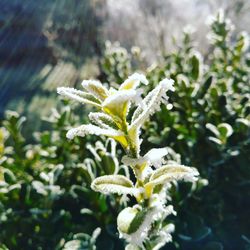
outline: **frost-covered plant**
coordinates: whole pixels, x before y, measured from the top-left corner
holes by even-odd
[[[85,104],[93,104],[98,110],[98,112],[89,113],[89,117],[92,123],[71,129],[67,132],[67,138],[72,139],[76,136],[84,136],[89,134],[98,135],[103,135],[112,138],[121,144],[125,152],[122,161],[125,165],[131,167],[135,178],[129,178],[120,174],[106,175],[95,178],[90,187],[94,190],[106,194],[113,194],[134,196],[137,202],[133,207],[127,207],[120,212],[117,219],[117,225],[120,237],[126,240],[128,244],[126,249],[158,249],[165,245],[165,243],[171,241],[171,234],[174,230],[174,225],[165,222],[165,218],[171,214],[175,214],[173,207],[167,204],[168,195],[167,192],[173,182],[180,180],[195,182],[199,172],[194,168],[181,165],[175,162],[165,162],[164,158],[168,153],[167,148],[155,148],[150,150],[145,155],[141,156],[140,151],[142,140],[140,136],[142,126],[156,111],[160,110],[162,104],[171,110],[172,106],[168,101],[167,92],[176,90],[173,85],[174,81],[170,79],[164,79],[150,92],[142,99],[143,88],[139,88],[140,83],[147,85],[148,81],[144,75],[138,73],[134,73],[116,89],[112,88],[108,89],[98,81],[93,80],[83,81],[82,85],[85,91],[82,91],[71,88],[62,87],[58,88],[58,93],[65,97],[79,102]]]

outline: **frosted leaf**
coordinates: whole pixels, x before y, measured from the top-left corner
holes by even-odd
[[[134,207],[128,207],[124,209],[119,213],[119,214],[117,218],[117,224],[118,230],[122,233],[128,233],[130,226],[131,222],[135,219],[136,216],[139,212],[139,210]]]
[[[165,199],[160,199],[162,198],[161,195],[157,194],[153,194],[150,198],[150,206],[159,208],[158,209],[158,213],[156,213],[154,219],[157,220],[163,220],[168,216],[171,214],[176,215],[176,211],[174,209],[172,205],[165,206]]]
[[[174,91],[174,89],[173,85],[174,81],[171,79],[165,79],[160,82],[158,86],[149,93],[143,100],[139,106],[135,111],[133,115],[130,127],[130,129],[134,127],[141,127],[146,120],[153,114],[160,109],[161,102],[162,104],[163,102],[166,106],[168,103],[168,97],[165,93],[169,90]]]
[[[131,128],[130,128],[128,132],[129,136],[132,140],[132,142],[134,146],[137,150],[137,152],[136,152],[139,157],[140,149],[140,145],[142,141],[143,140],[139,138],[141,131],[139,127],[133,127]]]
[[[95,158],[97,161],[101,161],[101,159],[96,150],[91,144],[87,144],[86,147],[92,154]]]
[[[146,79],[145,75],[137,73],[135,73],[128,77],[128,79],[120,86],[119,90],[126,90],[135,89],[140,85],[138,84],[142,83],[146,85],[148,84],[148,80]]]
[[[84,136],[89,134],[98,135],[103,135],[112,137],[116,137],[123,136],[123,133],[120,131],[113,129],[104,129],[94,125],[90,124],[86,125],[82,125],[76,128],[73,128],[68,131],[66,135],[66,136],[68,139],[72,139],[76,136],[79,136],[84,137]]]
[[[97,228],[93,231],[92,235],[92,239],[90,240],[95,241],[97,239],[101,232],[101,228]]]
[[[219,145],[222,145],[223,143],[220,139],[213,137],[209,136],[211,137],[208,137],[208,141],[209,140]]]
[[[146,159],[147,159],[150,164],[151,165],[152,165],[157,168],[161,166],[163,161],[163,157],[167,155],[168,154],[168,150],[165,148],[153,148],[155,149],[151,149],[144,157]]]
[[[166,78],[162,80],[161,80],[159,84],[162,85],[162,86],[166,92],[167,91],[169,90],[173,92],[175,91],[174,84],[174,80]]]
[[[140,165],[145,161],[141,159],[144,157],[136,158],[132,158],[126,155],[126,157],[125,155],[122,159],[122,163],[123,163],[128,166],[133,166]]]
[[[158,220],[159,216],[159,215],[162,211],[162,207],[155,206],[140,211],[136,211],[135,208],[125,208],[118,216],[118,230],[120,234],[120,237],[124,238],[124,239],[132,245],[140,247],[142,247],[143,242],[147,239],[148,239],[148,234],[152,224],[154,221]]]
[[[162,248],[165,244],[172,241],[172,237],[171,233],[173,233],[175,229],[175,228],[174,224],[169,224],[165,226],[160,230],[160,231],[158,235],[159,239],[159,243],[155,246],[154,246],[153,250],[158,250]]]
[[[99,112],[92,113],[92,111],[89,115],[89,119],[96,125],[102,128],[107,129],[111,128],[114,129],[118,129],[117,125],[116,124],[113,120],[112,117],[106,114]]]
[[[58,88],[57,89],[57,93],[69,99],[80,102],[80,103],[89,104],[99,107],[101,107],[101,102],[97,99],[91,94],[78,90],[73,88],[67,87],[60,87]]]
[[[150,166],[146,166],[142,171],[140,177],[140,179],[144,181],[146,179],[150,177],[153,171],[153,170]]]
[[[227,123],[222,123],[218,125],[218,129],[220,133],[222,136],[227,138],[230,137],[233,133],[233,129],[231,125]]]
[[[218,130],[216,126],[210,123],[208,123],[205,125],[207,129],[211,131],[216,137],[219,137],[220,136],[220,132]]]
[[[134,101],[136,99],[137,95],[136,91],[134,90],[120,90],[115,93],[107,98],[103,103],[102,105],[104,112],[108,113],[109,115],[116,116],[121,118],[125,118],[127,114],[129,107],[129,105],[130,101]]]
[[[181,180],[193,182],[197,180],[197,176],[199,175],[198,171],[194,168],[189,167],[182,165],[166,165],[154,171],[150,178],[149,183],[146,184],[146,186],[152,185],[154,186],[159,184],[163,184],[164,185],[170,182],[175,181]]]
[[[152,165],[156,167],[157,168],[161,166],[163,162],[163,157],[168,154],[168,152],[166,148],[156,148],[152,149],[146,154],[142,157],[136,158],[131,158],[127,156],[125,156],[122,158],[122,162],[126,165],[134,166],[137,165],[141,165],[145,163],[146,163],[150,166]]]
[[[95,191],[100,192],[105,194],[116,193],[121,195],[122,194],[133,194],[135,193],[137,189],[136,189],[131,181],[126,177],[122,175],[108,175],[100,177],[99,177],[94,180],[91,185],[91,188]]]
[[[101,82],[94,80],[84,80],[82,83],[83,88],[100,100],[103,101],[108,97],[108,91],[101,83]]]

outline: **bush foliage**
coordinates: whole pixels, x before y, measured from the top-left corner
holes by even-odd
[[[250,58],[248,52],[248,37],[244,32],[236,36],[232,35],[232,26],[221,12],[211,19],[209,37],[211,44],[210,53],[204,56],[195,49],[190,33],[184,31],[182,43],[177,45],[174,53],[162,55],[156,63],[145,69],[143,55],[139,48],[133,48],[131,53],[117,45],[107,47],[100,64],[100,79],[110,82],[113,87],[118,85],[135,70],[144,71],[149,80],[148,91],[152,90],[160,80],[166,77],[174,79],[176,91],[170,95],[170,102],[174,105],[171,113],[164,107],[154,115],[152,120],[144,125],[142,135],[145,142],[141,149],[144,154],[151,148],[169,145],[169,159],[197,168],[202,178],[195,184],[184,183],[172,186],[171,191],[172,202],[179,216],[171,218],[176,227],[172,243],[167,244],[164,249],[206,249],[219,250],[250,249],[249,199],[250,191],[249,181],[250,175],[250,86],[249,82]],[[115,173],[121,158],[121,148],[112,141],[101,139],[96,143],[92,137],[76,138],[72,141],[66,140],[66,131],[71,127],[82,124],[87,118],[87,106],[78,106],[72,112],[67,102],[59,103],[58,108],[53,110],[50,117],[44,119],[47,129],[43,131],[32,131],[32,125],[16,112],[7,111],[0,132],[0,243],[3,249],[124,249],[124,243],[118,239],[116,227],[116,217],[124,207],[124,200],[114,195],[105,196],[95,192],[90,188],[90,184],[95,177]],[[25,125],[34,135],[32,141],[27,141],[22,131]],[[125,166],[120,166],[125,175],[130,170]]]

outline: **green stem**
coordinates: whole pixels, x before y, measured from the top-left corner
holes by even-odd
[[[128,144],[129,147],[127,151],[128,156],[132,158],[138,158],[138,153],[137,153],[138,151],[132,141],[129,135],[128,130],[128,126],[126,121],[125,119],[122,123],[122,129],[126,137]]]

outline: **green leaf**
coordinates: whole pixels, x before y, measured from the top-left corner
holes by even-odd
[[[94,125],[90,124],[86,125],[82,125],[76,128],[73,128],[68,131],[66,136],[67,136],[68,139],[72,139],[76,136],[79,136],[83,137],[89,134],[98,135],[103,135],[116,138],[116,137],[120,137],[124,135],[123,134],[122,132],[111,128],[107,129],[104,129]]]
[[[86,184],[89,186],[94,178],[94,177],[93,173],[91,169],[88,165],[82,164],[78,164],[77,167],[80,171],[80,174],[82,174]]]
[[[205,98],[204,97],[210,87],[214,81],[214,77],[213,75],[209,75],[203,84],[203,86],[202,84],[196,94],[196,98],[199,99]]]
[[[10,170],[6,168],[3,169],[3,174],[5,182],[9,183],[10,184],[14,183],[16,182],[16,178],[13,172]]]
[[[229,137],[233,134],[233,129],[231,125],[227,123],[222,123],[218,125],[218,130],[220,134],[220,136],[224,139],[228,138]]]
[[[9,250],[9,248],[8,248],[4,245],[0,243],[0,250]]]
[[[155,111],[159,110],[161,103],[165,103],[166,105],[168,97],[166,96],[166,92],[169,90],[174,91],[173,82],[173,80],[165,79],[160,82],[158,86],[150,92],[148,94],[143,100],[142,102],[134,112],[134,113],[132,117],[131,124],[129,130],[133,130],[142,126],[147,119],[152,115],[153,115]]]
[[[108,129],[110,128],[118,130],[119,129],[118,127],[112,118],[112,117],[106,114],[99,112],[92,113],[92,111],[89,115],[89,119],[96,125],[104,129]]]
[[[209,140],[214,143],[218,145],[222,145],[224,143],[219,139],[211,136],[207,138],[209,139]]]
[[[246,119],[242,118],[238,118],[237,120],[236,118],[237,129],[242,132],[247,132],[250,126],[250,121]]]
[[[65,97],[72,100],[77,101],[84,104],[90,104],[98,107],[102,107],[100,105],[101,103],[96,97],[89,93],[84,92],[73,88],[65,87],[60,87],[57,89],[57,93],[64,97]]]
[[[103,167],[105,174],[109,175],[112,174],[116,173],[118,171],[117,166],[117,165],[114,160],[114,156],[110,155],[112,154],[106,153],[102,156],[101,157],[101,166]]]
[[[220,132],[218,131],[217,127],[210,123],[207,123],[206,126],[206,128],[212,132],[216,137],[219,137],[220,136]]]
[[[188,167],[183,165],[179,165],[178,164],[174,165],[166,165],[154,171],[151,176],[148,183],[145,185],[151,185],[155,186],[160,184],[164,184],[163,185],[175,180],[181,180],[192,181],[196,180],[197,176],[199,175],[198,171],[194,168]]]
[[[122,123],[126,118],[127,114],[129,110],[131,101],[135,101],[137,97],[137,92],[134,90],[119,90],[111,95],[104,101],[102,105],[103,111],[113,117],[117,122]]]
[[[91,188],[95,191],[100,192],[106,194],[112,193],[123,194],[133,194],[135,190],[133,183],[127,178],[125,176],[119,175],[108,175],[100,177],[99,177],[94,180],[91,185]]]
[[[202,73],[202,60],[201,55],[197,52],[195,52],[192,56],[190,60],[191,66],[191,75],[194,80],[197,81],[200,77]]]
[[[103,101],[107,98],[109,94],[107,89],[98,81],[94,80],[84,80],[82,83],[83,88],[98,99],[102,101]]]
[[[131,234],[137,231],[144,221],[146,217],[147,213],[152,209],[148,208],[150,209],[144,209],[138,212],[132,221],[129,226],[128,231],[128,232],[126,233]]]
[[[97,239],[101,232],[101,228],[97,228],[93,231],[92,235],[90,243],[91,242],[93,245],[95,243]]]
[[[126,82],[123,82],[119,88],[119,90],[125,90],[136,89],[140,83],[142,83],[146,85],[148,84],[148,80],[146,78],[143,74],[135,73],[133,75],[129,76],[127,80],[124,81]]]
[[[152,208],[139,210],[133,207],[127,207],[120,212],[117,218],[117,222],[118,230],[122,233],[131,234],[137,231],[140,227],[144,221],[148,212],[152,210]]]

